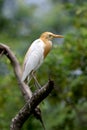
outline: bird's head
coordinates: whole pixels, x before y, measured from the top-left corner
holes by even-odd
[[[63,38],[63,36],[61,35],[57,35],[50,32],[46,32],[42,33],[40,37],[41,39],[50,40],[50,41],[54,38]]]

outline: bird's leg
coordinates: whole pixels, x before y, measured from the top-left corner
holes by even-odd
[[[32,77],[34,78],[36,85],[40,90],[41,86],[38,81],[35,75],[34,74],[33,70],[32,73]]]

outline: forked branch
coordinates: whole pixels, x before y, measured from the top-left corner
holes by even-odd
[[[16,57],[13,52],[12,52],[8,46],[1,43],[0,44],[0,56],[5,55],[8,57],[11,62],[13,68],[15,73],[15,75],[18,81],[18,84],[24,97],[26,101],[26,104],[24,106],[19,112],[12,120],[10,128],[10,130],[21,130],[21,128],[24,123],[29,117],[31,114],[35,114],[33,115],[38,119],[39,119],[43,126],[43,122],[42,120],[40,108],[36,106],[41,102],[41,101],[47,97],[52,90],[54,85],[53,81],[50,81],[44,86],[32,95],[32,93],[28,86],[29,85],[27,85],[23,82],[21,80],[21,69],[18,61]]]
[[[53,81],[49,81],[48,83],[39,90],[36,91],[33,95],[29,101],[28,99],[28,101],[24,106],[15,117],[15,118],[12,119],[11,128],[10,130],[20,130],[22,126],[24,123],[34,111],[34,110],[39,103],[49,95],[49,94],[52,90],[54,85]]]

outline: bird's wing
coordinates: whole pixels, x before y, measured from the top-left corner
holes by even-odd
[[[25,56],[23,67],[22,81],[23,81],[28,77],[26,76],[30,76],[29,75],[32,71],[33,69],[35,71],[41,64],[41,63],[43,60],[44,44],[43,41],[39,39],[38,39],[33,42],[28,50],[28,51]]]

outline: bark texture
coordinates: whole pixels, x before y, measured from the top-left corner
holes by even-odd
[[[6,55],[7,57],[10,61],[14,70],[14,72],[18,82],[18,86],[19,86],[23,96],[26,102],[26,103],[23,108],[19,111],[17,115],[12,119],[10,127],[10,130],[21,130],[22,127],[25,122],[30,116],[31,114],[35,114],[34,115],[41,123],[44,129],[45,130],[44,124],[42,119],[40,107],[39,109],[39,103],[49,95],[52,90],[54,86],[54,82],[50,80],[51,81],[47,81],[49,82],[45,84],[42,88],[37,90],[36,92],[32,94],[32,93],[28,85],[21,81],[21,75],[22,73],[21,68],[18,61],[16,57],[9,47],[7,45],[0,43],[0,57],[3,57],[1,56]]]

